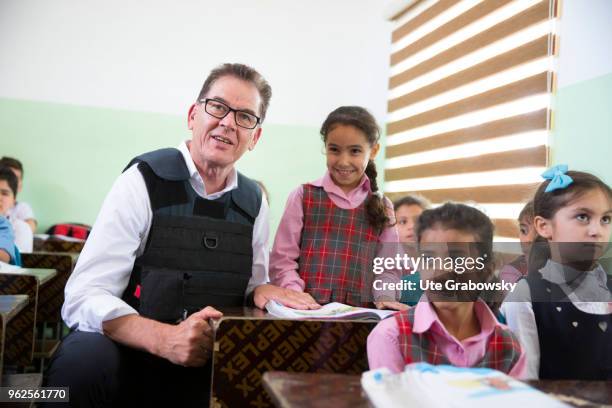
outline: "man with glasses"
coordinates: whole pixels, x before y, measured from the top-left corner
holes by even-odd
[[[233,165],[248,150],[253,150],[261,136],[263,122],[271,95],[271,87],[256,70],[241,64],[225,64],[214,69],[206,80],[195,104],[188,111],[188,125],[193,138],[174,149],[163,149],[143,154],[133,159],[111,189],[66,288],[62,316],[73,330],[63,342],[49,368],[47,386],[70,386],[70,403],[81,406],[112,406],[130,403],[141,405],[208,405],[212,332],[210,320],[223,316],[214,307],[254,304],[261,308],[270,300],[277,300],[289,306],[304,309],[317,306],[309,295],[268,285],[268,207],[257,184],[237,171]]]

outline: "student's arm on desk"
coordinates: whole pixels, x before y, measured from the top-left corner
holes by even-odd
[[[257,307],[261,309],[265,309],[265,306],[268,301],[273,300],[291,308],[303,310],[312,309],[318,309],[321,307],[310,294],[303,292],[299,292],[288,288],[284,288],[269,284],[263,284],[254,289],[254,302]]]
[[[284,213],[278,227],[273,247],[270,256],[270,279],[271,283],[257,287],[254,299],[256,306],[263,309],[269,300],[275,300],[286,306],[297,309],[317,309],[321,307],[310,294],[304,292],[305,285],[298,272],[298,259],[300,255],[300,243],[303,224],[303,210],[302,206],[303,192],[304,187],[300,186],[289,194]]]
[[[10,257],[9,255],[5,250],[1,249],[0,250],[0,261],[7,263],[10,263]]]
[[[303,200],[303,187],[301,185],[289,194],[284,212],[279,224],[270,256],[270,280],[272,284],[299,292],[303,292],[305,287],[305,283],[300,277],[298,271],[299,267],[298,262],[300,255],[302,230],[304,225]]]
[[[124,316],[103,322],[104,334],[117,342],[131,347],[140,349],[168,360],[175,364],[195,367],[202,366],[210,359],[213,343],[213,332],[208,320],[222,318],[222,313],[211,307],[207,307],[193,314],[177,325],[173,325],[162,323],[134,314]]]

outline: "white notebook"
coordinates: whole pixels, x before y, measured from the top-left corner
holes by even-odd
[[[529,407],[548,408],[569,406],[554,398],[538,390],[499,371],[486,368],[461,368],[448,365],[440,365],[436,366],[425,363],[414,363],[406,366],[404,372],[394,375],[386,368],[369,371],[362,374],[361,384],[374,406],[380,408],[409,407],[433,407],[506,408]]]
[[[348,305],[336,302],[330,303],[323,306],[319,309],[313,310],[300,310],[291,308],[283,305],[275,301],[269,301],[266,305],[267,310],[272,316],[290,319],[307,319],[311,318],[318,319],[347,319],[370,320],[381,320],[397,312],[393,310],[382,310],[358,307]]]

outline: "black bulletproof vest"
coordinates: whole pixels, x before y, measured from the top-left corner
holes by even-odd
[[[539,276],[528,276],[526,279],[529,285],[532,299],[532,305],[538,332],[540,351],[540,368],[539,379],[612,380],[612,315],[598,315],[585,313],[571,303],[559,285],[555,284],[543,279]],[[607,285],[612,291],[612,279],[608,277]]]
[[[181,153],[175,149],[162,149],[135,157],[125,169],[136,163],[145,181],[151,203],[153,218],[144,253],[136,259],[123,299],[136,309],[143,316],[164,322],[175,322],[206,306],[243,306],[247,285],[251,276],[253,258],[252,243],[253,226],[261,204],[261,191],[255,182],[238,173],[238,188],[226,193],[216,200],[206,200],[197,195],[189,183],[190,176]]]

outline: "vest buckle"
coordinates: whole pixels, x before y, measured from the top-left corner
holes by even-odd
[[[202,242],[204,246],[205,247],[209,249],[216,249],[218,246],[218,242],[219,240],[217,234],[214,232],[206,232],[203,238]]]

